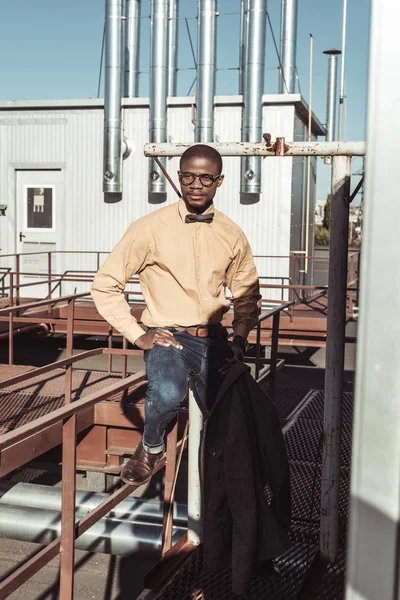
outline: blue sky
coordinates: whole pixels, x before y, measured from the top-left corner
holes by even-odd
[[[0,30],[0,100],[28,99],[75,98],[97,97],[101,46],[104,18],[104,0],[19,0],[15,2],[0,0],[1,13]],[[314,35],[313,109],[320,121],[325,122],[326,98],[327,59],[322,50],[341,47],[342,0],[299,0],[299,13],[297,63],[302,94],[308,101],[309,75],[309,33]],[[347,40],[345,82],[346,101],[345,106],[345,138],[351,140],[360,140],[365,138],[370,7],[370,0],[348,0]],[[236,94],[238,90],[238,52],[240,0],[219,0],[217,94]],[[188,23],[196,48],[196,0],[181,0],[180,4],[178,76],[178,95],[187,95],[194,78],[193,64],[184,17],[188,17]],[[142,0],[142,25],[140,95],[148,96],[149,36],[150,0]],[[265,89],[266,93],[277,93],[278,63],[270,30],[268,27]],[[330,168],[321,160],[318,167],[317,198],[324,198],[329,191]],[[281,0],[268,0],[268,8],[275,36],[279,45]],[[353,172],[360,166],[355,160]]]

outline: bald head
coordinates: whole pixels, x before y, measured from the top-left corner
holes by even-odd
[[[189,147],[182,155],[180,161],[180,169],[184,170],[182,166],[189,160],[196,158],[206,159],[212,162],[216,165],[216,169],[218,174],[222,173],[223,164],[221,156],[219,152],[210,146],[203,144],[196,144]]]

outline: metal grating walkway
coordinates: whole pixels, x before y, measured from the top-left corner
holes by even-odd
[[[271,576],[267,579],[254,578],[246,600],[295,600],[298,596],[307,571],[317,551],[319,542],[319,513],[321,466],[321,441],[324,395],[323,391],[314,391],[309,397],[299,415],[285,435],[290,460],[292,484],[293,518],[290,536],[291,546],[287,553],[276,561],[277,565],[282,573],[282,577]],[[214,574],[207,573],[203,568],[202,547],[194,551],[163,592],[158,596],[159,600],[233,600],[239,598],[231,592],[231,572],[227,570]],[[343,428],[340,512],[345,526],[348,515],[352,419],[353,411],[353,394],[345,393],[343,399]],[[345,567],[345,534],[343,534],[338,560],[335,565],[328,567],[315,594],[306,600],[342,600],[343,596]],[[279,398],[283,390],[277,390],[277,405],[280,418],[284,420],[291,411],[285,408],[290,403],[283,397],[281,408]]]
[[[0,391],[0,435],[43,416],[60,407],[64,404],[64,384],[65,370],[57,369],[52,372],[32,379],[28,381],[5,388]],[[108,386],[115,382],[120,377],[108,373],[75,369],[72,373],[72,399],[75,400]],[[30,371],[33,367],[0,365],[0,381]]]

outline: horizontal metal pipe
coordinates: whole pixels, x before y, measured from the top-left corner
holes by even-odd
[[[0,481],[0,506],[6,505],[61,511],[61,488],[43,485],[26,483],[14,483],[8,481]],[[126,498],[105,517],[115,519],[122,519],[132,521],[162,521],[163,515],[163,502],[159,500],[150,500],[138,498]],[[95,508],[108,497],[108,494],[77,490],[76,495],[76,509],[79,514],[87,513]],[[187,505],[175,503],[173,517],[176,524],[186,524],[187,518]]]
[[[285,152],[283,156],[331,156],[335,155],[348,156],[364,156],[366,152],[366,142],[353,141],[355,142],[290,142],[286,144]],[[222,156],[241,156],[245,155],[264,156],[275,156],[275,152],[272,146],[267,146],[267,144],[262,142],[221,142],[208,144],[217,149]],[[144,145],[144,152],[145,156],[165,156],[172,157],[181,156],[186,149],[192,145],[191,143],[149,143]]]
[[[160,550],[162,537],[162,525],[141,522],[137,523],[107,518],[103,518],[76,540],[75,547],[78,549],[118,555],[127,555],[139,550],[143,552],[156,552]],[[5,505],[1,506],[0,517],[0,537],[3,538],[47,544],[61,535],[61,519],[60,512],[51,510],[43,510],[35,508]],[[186,533],[186,527],[174,527],[173,534],[173,545]]]

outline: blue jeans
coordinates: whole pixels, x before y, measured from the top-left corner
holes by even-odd
[[[181,343],[184,349],[180,350],[173,347],[155,346],[144,353],[148,383],[145,401],[145,421],[143,443],[150,449],[157,449],[163,444],[165,429],[175,416],[180,406],[187,396],[189,376],[193,377],[195,397],[203,413],[207,414],[212,406],[223,377],[219,372],[219,368],[225,363],[225,358],[231,356],[232,352],[226,337],[208,338],[195,337],[184,331],[178,331],[173,328],[169,328]]]

